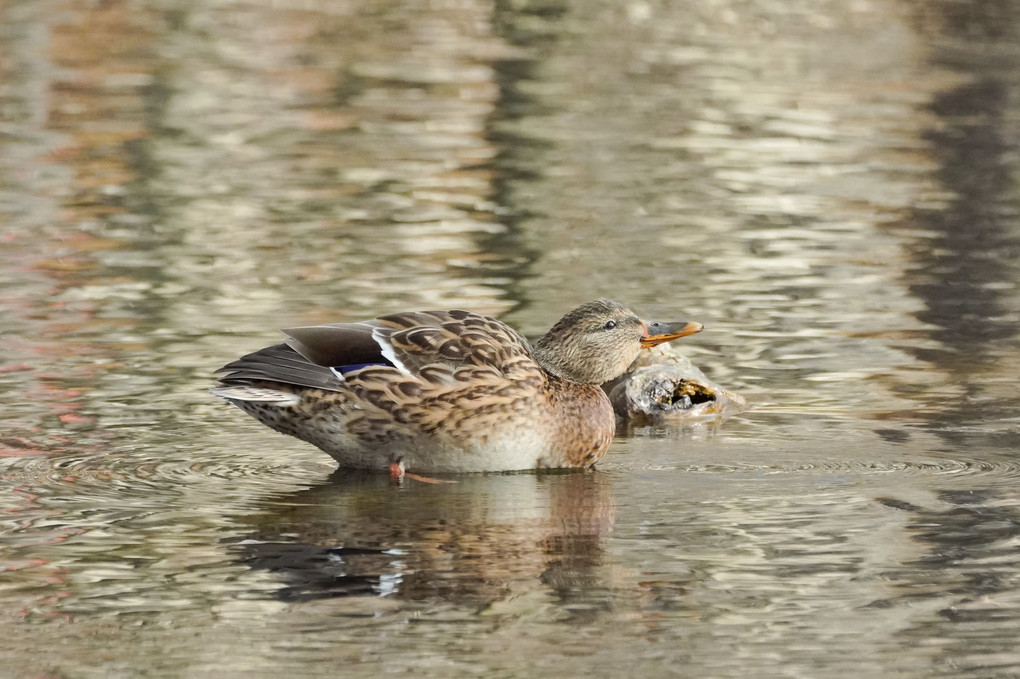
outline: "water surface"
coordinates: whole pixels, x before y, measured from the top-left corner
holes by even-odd
[[[349,2],[79,3],[25,0],[0,7],[0,387],[0,479],[5,497],[0,525],[0,658],[13,677],[488,675],[786,677],[1006,677],[1020,675],[1020,458],[1020,225],[1020,3],[1002,2],[600,2]],[[206,393],[214,368],[277,339],[276,328],[411,309],[462,306],[500,315],[527,334],[539,334],[576,303],[601,294],[625,301],[645,317],[701,320],[707,331],[676,343],[714,380],[745,395],[753,407],[718,427],[624,427],[603,463],[589,474],[476,475],[449,486],[338,476],[325,454],[269,431]]]

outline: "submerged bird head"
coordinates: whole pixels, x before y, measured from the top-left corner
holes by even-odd
[[[601,384],[622,375],[637,356],[641,348],[649,347],[701,331],[703,325],[693,322],[657,322],[643,321],[625,306],[607,299],[598,299],[579,306],[564,316],[541,338],[535,343],[535,355],[542,367],[553,375],[572,382],[591,384]]]

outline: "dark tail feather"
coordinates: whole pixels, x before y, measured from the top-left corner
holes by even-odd
[[[284,343],[265,348],[247,355],[220,368],[217,372],[228,373],[219,379],[224,384],[249,383],[255,381],[268,381],[296,386],[335,391],[340,390],[342,384],[335,374],[329,368],[313,364]]]

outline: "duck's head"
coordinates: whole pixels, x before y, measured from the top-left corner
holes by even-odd
[[[591,384],[602,384],[623,374],[644,347],[650,347],[702,331],[703,325],[695,322],[659,322],[643,321],[625,306],[607,299],[598,299],[579,306],[561,318],[535,345],[535,354],[538,361],[549,373],[573,382]]]

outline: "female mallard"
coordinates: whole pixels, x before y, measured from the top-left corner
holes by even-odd
[[[563,317],[532,347],[518,332],[494,318],[463,310],[399,313],[367,321],[285,329],[286,343],[268,347],[223,366],[224,375],[213,391],[273,429],[311,443],[331,455],[344,468],[390,470],[394,464],[415,472],[471,472],[590,466],[604,455],[616,431],[613,408],[599,385],[624,373],[641,349],[701,331],[702,325],[692,322],[644,322],[619,303],[600,298],[580,306]]]

